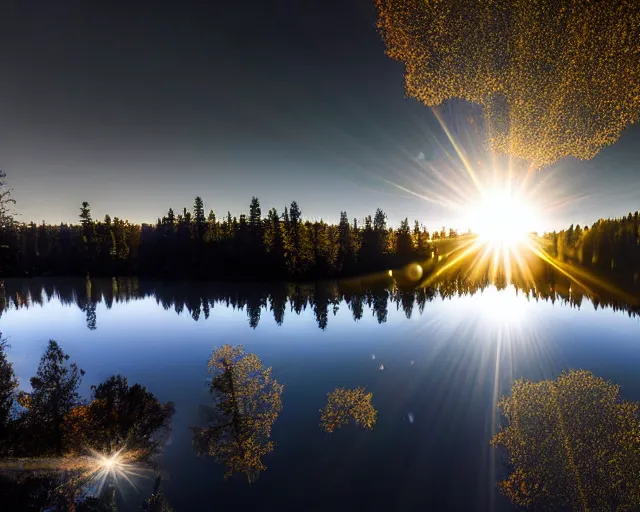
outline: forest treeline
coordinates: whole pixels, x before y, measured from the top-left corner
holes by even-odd
[[[230,212],[221,218],[212,210],[207,214],[201,197],[196,197],[193,206],[177,213],[171,208],[154,224],[137,224],[107,215],[101,220],[94,220],[88,202],[81,203],[77,224],[18,223],[13,216],[13,202],[0,170],[0,277],[36,276],[134,276],[164,278],[198,278],[240,280],[299,280],[361,275],[401,267],[410,262],[440,261],[440,255],[448,253],[469,239],[470,233],[460,234],[452,228],[430,231],[417,220],[412,223],[406,218],[395,228],[388,225],[386,213],[380,208],[360,222],[341,211],[338,225],[317,221],[304,220],[302,211],[295,201],[280,212],[272,208],[264,215],[258,198],[252,197],[248,215],[232,216]],[[565,230],[534,237],[551,257],[597,271],[607,271],[629,280],[637,280],[640,269],[640,229],[637,211],[622,218],[599,220],[590,227],[572,226]]]
[[[339,225],[332,225],[325,222],[304,220],[298,204],[294,201],[280,213],[274,207],[263,217],[259,200],[253,197],[248,214],[233,218],[229,212],[220,220],[212,210],[206,215],[202,199],[197,196],[191,211],[185,208],[178,215],[171,209],[153,225],[147,224],[138,225],[109,215],[98,221],[93,220],[89,203],[82,204],[77,225],[6,223],[0,230],[0,245],[5,246],[0,256],[0,276],[64,275],[134,275],[173,278],[210,278],[266,280],[333,277],[371,272],[391,268],[416,259],[426,259],[432,256],[434,238],[456,236],[453,231],[432,234],[416,221],[412,228],[406,218],[396,230],[388,226],[386,214],[380,209],[359,224],[357,220],[349,221],[346,212],[341,212]]]
[[[546,252],[552,257],[600,272],[609,273],[631,281],[637,283],[640,272],[640,226],[639,211],[620,218],[610,219],[600,219],[591,226],[571,225],[568,229],[557,232],[545,233],[542,238]]]

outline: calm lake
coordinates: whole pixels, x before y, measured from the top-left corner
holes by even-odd
[[[595,307],[588,298],[547,294],[556,300],[537,298],[509,285],[500,290],[491,285],[470,288],[446,282],[425,290],[403,290],[388,278],[379,283],[266,286],[146,282],[135,280],[50,280],[5,280],[0,330],[10,343],[9,356],[25,391],[49,339],[56,339],[75,362],[86,371],[81,392],[89,398],[89,387],[117,372],[145,386],[161,400],[176,402],[171,435],[161,459],[166,495],[175,510],[339,510],[514,510],[495,484],[506,475],[502,454],[488,444],[502,421],[495,404],[517,378],[555,378],[561,370],[582,368],[622,386],[622,397],[640,402],[640,319],[623,308]],[[273,369],[272,376],[284,386],[282,411],[273,425],[274,450],[262,459],[267,468],[251,485],[241,473],[224,481],[225,468],[210,458],[198,456],[192,445],[192,426],[203,425],[202,406],[210,405],[206,366],[213,349],[225,344],[242,345]],[[339,387],[354,388],[361,386],[373,394],[372,403],[379,413],[372,431],[350,424],[329,435],[320,428],[320,413],[329,392]]]

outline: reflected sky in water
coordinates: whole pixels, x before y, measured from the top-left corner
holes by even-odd
[[[562,369],[583,368],[621,385],[623,398],[640,401],[640,319],[612,309],[597,309],[585,298],[580,308],[525,297],[510,287],[501,291],[489,287],[478,293],[428,301],[421,313],[417,304],[404,309],[389,299],[386,322],[379,323],[374,311],[365,304],[362,318],[356,322],[347,304],[340,299],[335,315],[330,303],[326,330],[319,329],[312,305],[296,315],[287,301],[285,320],[278,326],[266,302],[257,328],[249,328],[247,311],[215,303],[207,319],[164,309],[152,295],[111,304],[96,300],[96,330],[87,329],[87,314],[74,304],[63,305],[57,298],[25,308],[7,308],[0,319],[0,328],[11,344],[9,355],[22,386],[25,390],[49,338],[56,339],[86,373],[81,392],[88,396],[88,388],[117,372],[148,387],[161,401],[172,400],[176,403],[173,431],[162,462],[169,500],[176,510],[192,510],[206,502],[224,508],[253,506],[261,510],[351,510],[356,509],[513,510],[494,485],[507,471],[488,442],[501,421],[494,405],[502,394],[507,393],[514,378],[524,377],[534,379],[555,377]],[[199,406],[209,404],[206,365],[213,349],[224,344],[243,344],[247,351],[256,353],[284,387],[282,412],[272,428],[276,449],[264,458],[267,469],[252,486],[240,476],[223,482],[224,469],[208,458],[198,458],[192,446],[190,426],[203,424]],[[319,429],[320,412],[328,392],[337,387],[355,388],[361,385],[371,392],[379,418],[372,432],[350,425],[330,435]]]

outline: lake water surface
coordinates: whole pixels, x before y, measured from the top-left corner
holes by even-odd
[[[495,405],[516,378],[554,378],[563,370],[580,367],[621,385],[623,398],[640,401],[640,319],[623,309],[595,308],[589,298],[538,300],[511,286],[499,290],[490,285],[471,289],[448,283],[426,290],[402,290],[387,279],[381,286],[323,285],[241,286],[194,283],[147,283],[135,280],[48,280],[6,281],[0,330],[10,343],[9,355],[24,390],[49,339],[56,339],[85,372],[81,393],[89,397],[89,387],[117,372],[144,385],[160,399],[176,402],[171,435],[161,459],[165,491],[174,510],[374,510],[513,510],[495,484],[506,475],[502,454],[488,444],[502,421]],[[251,485],[241,474],[224,481],[225,468],[210,458],[196,456],[190,427],[203,424],[201,408],[209,404],[207,363],[214,347],[241,344],[273,369],[273,377],[284,386],[283,408],[272,429],[275,450],[262,459],[267,467]],[[359,386],[373,393],[372,403],[379,413],[372,431],[351,424],[329,435],[320,428],[320,411],[330,390]]]

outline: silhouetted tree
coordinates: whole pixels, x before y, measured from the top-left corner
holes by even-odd
[[[248,222],[251,239],[251,248],[254,253],[259,256],[262,251],[263,245],[263,226],[261,208],[258,198],[254,196],[251,201],[250,207],[249,220]]]
[[[195,239],[198,241],[202,241],[203,240],[206,227],[206,220],[204,206],[202,198],[199,196],[194,199],[193,214],[193,226]]]
[[[292,201],[289,211],[285,207],[285,255],[288,265],[289,270],[292,275],[300,274],[303,270],[302,265],[302,238],[301,233],[302,229],[301,216],[301,212],[296,202]]]
[[[388,244],[387,240],[388,236],[387,223],[387,216],[379,207],[375,213],[373,220],[373,230],[375,235],[376,253],[383,256],[388,250]]]
[[[65,435],[68,447],[75,450],[89,448],[107,455],[124,448],[129,452],[134,452],[137,460],[145,460],[157,454],[166,439],[175,407],[172,402],[162,403],[144,387],[138,384],[129,386],[126,378],[116,375],[97,386],[92,386],[92,400],[90,404],[77,406],[70,410],[65,419]]]
[[[338,228],[339,232],[339,247],[337,263],[337,270],[344,270],[351,269],[355,262],[354,242],[351,227],[346,212],[342,211],[340,214],[340,219]]]
[[[207,219],[207,226],[205,236],[205,241],[210,244],[215,246],[217,244],[219,236],[219,228],[217,219],[215,214],[213,210],[210,210]]]
[[[285,271],[284,260],[285,249],[284,246],[284,238],[283,234],[284,228],[276,209],[272,207],[269,211],[264,233],[264,245],[268,260],[270,263],[270,269],[276,272],[276,275],[281,275]]]
[[[96,232],[94,223],[91,215],[91,211],[89,203],[85,201],[82,204],[79,215],[82,229],[82,253],[84,257],[84,270],[89,270],[91,269],[96,258]]]
[[[41,453],[49,450],[57,455],[61,455],[63,450],[63,425],[65,416],[80,402],[78,390],[84,372],[74,363],[68,364],[69,357],[54,340],[50,340],[47,348],[40,361],[36,375],[30,379],[32,391],[21,396],[21,403],[27,410],[25,417],[27,428],[32,441],[31,449],[36,449]]]
[[[406,217],[401,223],[396,235],[396,247],[395,249],[396,253],[400,258],[402,262],[408,261],[412,256],[414,252],[413,240],[412,239],[408,220]]]

